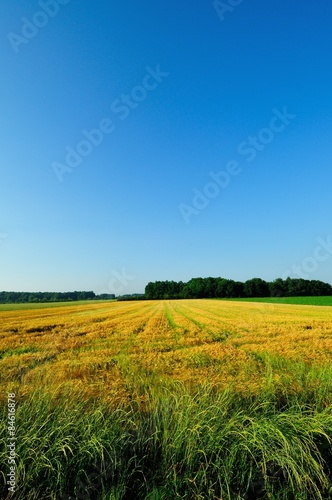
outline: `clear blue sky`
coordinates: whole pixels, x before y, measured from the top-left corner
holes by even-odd
[[[125,293],[142,292],[149,281],[170,279],[186,281],[195,276],[221,276],[243,281],[256,276],[270,281],[283,275],[295,265],[311,278],[332,283],[332,249],[315,253],[320,238],[326,242],[332,233],[331,208],[332,168],[331,137],[332,113],[332,49],[332,2],[246,0],[224,12],[211,1],[125,2],[62,0],[57,2],[27,1],[2,0],[0,7],[1,107],[0,290],[33,291],[93,290]],[[209,173],[219,173],[220,185],[215,184]],[[104,131],[88,136],[93,129],[102,127]],[[75,156],[70,147],[86,156]],[[275,113],[284,113],[283,123]]]

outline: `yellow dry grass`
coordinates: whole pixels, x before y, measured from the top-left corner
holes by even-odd
[[[34,391],[46,391],[54,395],[68,391],[88,398],[98,396],[113,403],[134,396],[144,396],[144,387],[151,386],[156,388],[178,381],[193,386],[207,381],[224,388],[230,386],[241,392],[256,391],[270,378],[273,384],[293,384],[296,391],[296,383],[292,378],[292,363],[302,363],[304,367],[330,366],[332,358],[332,307],[324,307],[203,300],[181,300],[174,301],[111,302],[0,312],[1,323],[0,330],[0,385],[2,398],[9,392],[15,392],[24,398]],[[273,361],[273,374],[267,370],[264,356]],[[312,384],[317,385],[318,381],[312,380]]]

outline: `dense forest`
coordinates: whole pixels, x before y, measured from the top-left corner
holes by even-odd
[[[105,294],[97,295],[92,291],[85,291],[63,292],[14,292],[2,291],[0,294],[0,303],[15,303],[38,302],[76,301],[87,300],[106,300],[115,298],[115,294]]]
[[[244,282],[235,281],[230,279],[209,277],[205,278],[194,278],[186,283],[173,281],[158,281],[148,283],[145,289],[145,299],[170,299],[193,298],[243,298],[300,296],[325,296],[332,295],[332,285],[320,281],[288,278],[285,280],[279,278],[272,282],[267,282],[259,278],[254,278]]]

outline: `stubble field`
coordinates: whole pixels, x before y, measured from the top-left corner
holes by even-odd
[[[0,311],[1,399],[5,408],[8,393],[16,394],[19,437],[17,447],[18,498],[102,498],[189,499],[330,498],[331,472],[329,467],[332,432],[332,307],[324,307],[203,300],[110,302]],[[1,448],[1,462],[6,463],[5,450]],[[7,426],[2,424],[1,433],[5,435]],[[3,484],[1,497],[6,498]]]

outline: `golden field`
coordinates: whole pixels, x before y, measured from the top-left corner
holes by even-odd
[[[219,388],[231,388],[241,393],[255,392],[267,384],[297,392],[301,390],[301,372],[307,389],[318,389],[320,382],[316,375],[325,366],[330,367],[332,359],[332,307],[323,307],[205,300],[115,302],[92,303],[0,311],[1,394],[4,398],[8,392],[15,392],[22,400],[35,390],[55,395],[69,391],[72,395],[75,391],[87,398],[98,397],[113,404],[134,398],[144,404],[145,388],[163,386],[179,381],[190,387],[208,382]]]

